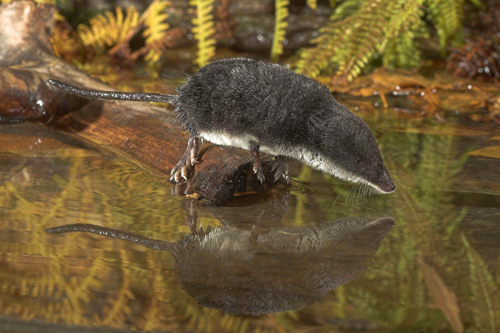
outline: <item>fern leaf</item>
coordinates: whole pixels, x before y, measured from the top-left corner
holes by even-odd
[[[487,267],[479,255],[470,244],[465,236],[462,236],[462,241],[466,250],[469,264],[470,278],[470,287],[471,285],[473,308],[472,306],[473,318],[476,329],[481,332],[497,332],[500,328],[500,318],[498,314],[500,310],[500,299],[498,295],[498,291],[494,281],[493,275],[489,272]]]
[[[34,0],[35,3],[48,4],[54,5],[54,7],[57,3],[57,0]],[[5,4],[15,1],[13,0],[1,0],[0,3],[1,4]]]
[[[400,14],[395,16],[390,24],[391,28],[387,33],[387,38],[385,42],[380,48],[384,50],[383,57],[383,63],[385,67],[392,68],[400,68],[409,69],[417,66],[420,61],[420,52],[416,40],[420,38],[428,38],[428,33],[425,22],[423,21],[424,13],[422,8],[423,0],[410,0],[405,3],[405,9]]]
[[[317,7],[317,0],[307,0],[307,6],[312,9],[315,10]]]
[[[169,25],[165,22],[168,16],[165,12],[166,7],[169,5],[169,2],[164,0],[154,0],[148,8],[145,17],[144,23],[146,28],[143,34],[145,41],[146,46],[152,45],[156,43],[161,40],[164,36],[169,27]],[[151,64],[155,63],[161,58],[162,52],[156,48],[150,48],[144,59]]]
[[[311,77],[315,77],[330,64],[334,63],[337,47],[347,40],[352,30],[348,31],[343,31],[342,27],[351,25],[354,17],[351,15],[359,9],[360,3],[358,0],[347,0],[337,6],[328,23],[319,30],[319,36],[311,42],[317,46],[302,51],[301,56],[295,67],[295,71]]]
[[[196,17],[192,20],[193,26],[193,32],[198,45],[198,49],[197,58],[194,63],[201,67],[202,67],[209,63],[210,59],[215,55],[215,45],[216,41],[212,37],[215,32],[215,28],[213,12],[215,0],[190,0],[190,5],[195,6],[196,8]]]
[[[287,6],[289,5],[289,0],[276,0],[275,3],[276,10],[276,14],[274,30],[274,35],[272,47],[270,56],[272,61],[277,61],[279,56],[283,53],[283,42],[285,38],[286,29],[288,25],[286,20],[289,14]]]
[[[125,17],[121,8],[117,6],[115,14],[107,10],[104,14],[100,14],[90,20],[88,25],[79,25],[77,31],[80,38],[85,46],[90,46],[96,49],[103,49],[108,46],[112,46],[117,44],[127,37],[129,31],[135,28],[139,23],[139,15],[135,7],[128,7]]]
[[[432,22],[437,32],[442,50],[444,50],[449,39],[457,36],[461,36],[462,24],[464,17],[464,0],[427,0],[426,4],[429,10],[429,14]]]
[[[359,74],[368,61],[380,48],[384,43],[384,39],[390,27],[389,21],[397,13],[398,1],[390,1],[377,0],[373,1],[368,1],[363,4],[355,15],[357,22],[353,29],[352,35],[346,46],[340,49],[338,53],[338,58],[339,68],[337,74],[343,77],[348,81],[350,81]]]
[[[387,50],[391,54],[383,60],[388,64],[405,67],[409,67],[418,64],[419,54],[415,39],[425,34],[422,6],[423,0],[367,0],[363,1],[347,0],[337,7],[328,24],[320,30],[320,36],[313,41],[317,46],[302,53],[301,58],[297,64],[297,71],[306,75],[317,76],[321,70],[332,68],[336,68],[337,79],[341,82],[350,81],[358,75],[375,54],[383,53]]]

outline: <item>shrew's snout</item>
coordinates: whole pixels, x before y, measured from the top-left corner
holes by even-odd
[[[381,190],[385,193],[391,193],[395,191],[396,187],[394,183],[387,170],[383,167],[382,177],[380,178],[379,185]]]
[[[395,191],[396,187],[392,180],[389,180],[389,182],[383,185],[381,188],[382,189],[384,193],[391,193]]]

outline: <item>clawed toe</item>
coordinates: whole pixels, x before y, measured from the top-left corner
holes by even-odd
[[[183,183],[191,178],[194,172],[194,166],[189,163],[192,162],[185,158],[181,158],[181,159],[171,171],[170,177],[170,181],[174,181],[176,183]]]
[[[191,157],[190,162],[192,166],[199,164],[201,164],[201,162],[199,158],[192,158]]]
[[[263,171],[261,167],[259,167],[259,169],[258,167],[256,171],[254,167],[254,175],[255,173],[258,180],[259,180],[261,184],[265,181],[265,177]]]
[[[286,178],[288,177],[288,167],[286,163],[280,158],[276,158],[276,159],[271,167],[271,171],[274,172],[274,180],[275,182],[279,180],[282,176]]]
[[[190,171],[192,168],[192,166],[190,165],[186,165],[181,168],[181,176],[186,182],[190,177]]]
[[[188,142],[188,145],[184,154],[176,165],[172,169],[170,175],[170,180],[176,183],[181,184],[189,180],[193,176],[194,172],[194,166],[201,163],[197,156],[199,146],[200,142],[198,141],[201,139],[191,136]]]

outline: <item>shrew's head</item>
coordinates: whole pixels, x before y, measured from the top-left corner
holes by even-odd
[[[384,164],[380,150],[373,134],[365,122],[341,105],[333,112],[326,112],[317,117],[311,117],[311,137],[315,138],[313,145],[318,149],[319,156],[316,160],[316,165],[310,164],[339,178],[353,182],[368,185],[381,193],[390,193],[395,190],[395,186]]]

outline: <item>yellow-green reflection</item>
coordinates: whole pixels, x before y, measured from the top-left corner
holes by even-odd
[[[500,279],[498,260],[500,249],[493,243],[485,243],[470,226],[481,227],[486,234],[499,235],[498,225],[500,181],[491,170],[499,163],[495,159],[467,154],[492,144],[488,136],[462,137],[452,130],[454,124],[417,123],[394,119],[387,114],[378,114],[371,123],[387,123],[378,138],[398,187],[396,194],[366,198],[359,195],[355,188],[292,162],[291,172],[297,181],[291,181],[290,194],[278,189],[276,195],[285,198],[276,205],[272,204],[273,196],[266,198],[245,197],[245,202],[226,207],[214,207],[208,203],[198,203],[199,224],[206,230],[208,226],[237,225],[247,233],[255,223],[262,229],[269,220],[270,228],[304,228],[347,216],[392,216],[396,223],[360,277],[326,294],[322,300],[297,310],[253,317],[231,315],[219,310],[201,306],[184,289],[171,253],[146,249],[136,244],[83,233],[76,233],[54,236],[44,230],[49,227],[78,223],[89,223],[175,243],[191,230],[186,221],[185,200],[171,195],[171,188],[164,178],[124,160],[32,125],[1,126],[0,179],[0,310],[4,319],[108,328],[113,327],[145,330],[198,331],[281,331],[322,327],[326,330],[348,331],[359,327],[363,330],[431,330],[454,331],[468,330],[495,331],[499,326],[500,296],[497,291]],[[488,195],[487,201],[478,202],[478,194]]]

